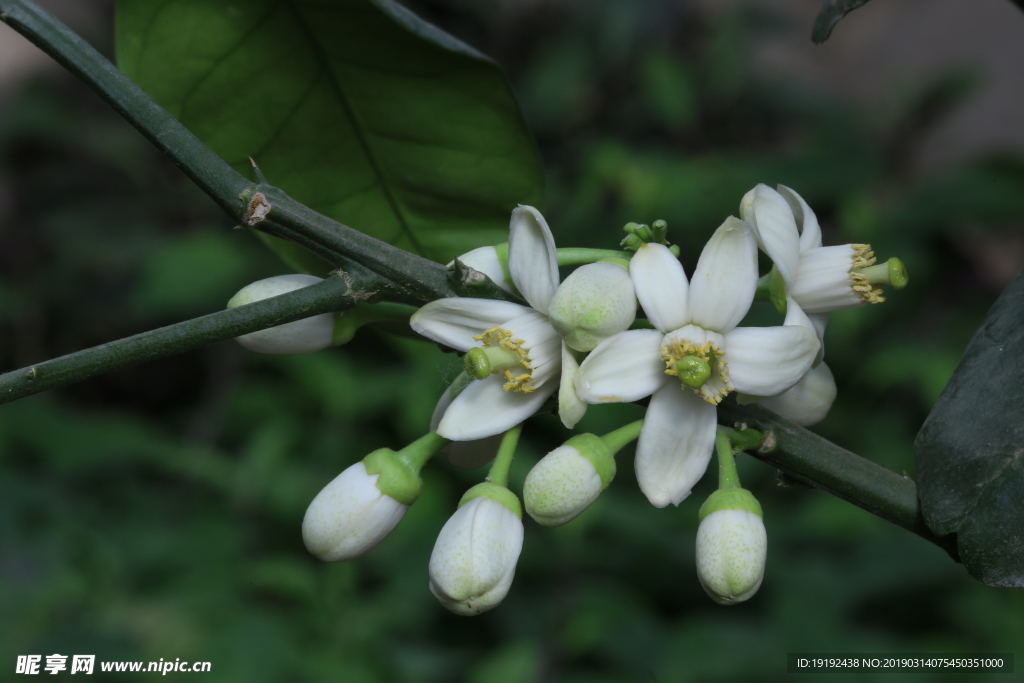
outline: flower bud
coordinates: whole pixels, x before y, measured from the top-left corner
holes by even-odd
[[[762,582],[767,552],[767,538],[759,504],[750,492],[740,488],[719,489],[710,496],[700,510],[701,520],[696,539],[696,557],[698,578],[703,588],[712,599],[721,604],[730,605],[747,600],[756,593]]]
[[[503,600],[511,585],[522,546],[524,532],[520,514],[509,503],[518,501],[508,489],[488,483],[469,489],[459,508],[442,529],[436,542],[429,562],[430,590],[446,608],[457,614],[469,616],[478,614],[495,607]]]
[[[321,350],[331,345],[334,328],[334,314],[325,313],[236,337],[236,341],[249,350],[269,354],[304,354]],[[228,301],[227,308],[232,308],[290,292],[321,282],[321,278],[302,274],[293,274],[273,277],[257,281],[243,288]]]
[[[578,351],[591,351],[603,340],[617,333],[628,329],[635,319],[637,303],[632,283],[628,271],[619,265],[608,263],[595,263],[582,266],[569,275],[556,290],[549,307],[549,317],[552,325],[569,346]]]
[[[783,417],[805,427],[812,426],[826,417],[837,395],[837,388],[832,373],[824,362],[806,373],[797,384],[781,394],[763,399],[760,404]]]
[[[380,475],[368,473],[364,462],[360,461],[349,467],[328,484],[313,500],[306,511],[302,526],[303,541],[310,553],[325,561],[341,561],[355,558],[371,550],[400,522],[408,507],[380,491],[377,486]]]
[[[558,526],[569,522],[584,511],[610,483],[615,473],[615,461],[610,451],[599,438],[591,434],[584,434],[572,438],[565,444],[550,452],[535,465],[526,478],[523,494],[526,510],[535,521],[546,526]]]

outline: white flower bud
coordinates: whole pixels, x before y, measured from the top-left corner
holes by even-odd
[[[591,351],[604,339],[629,328],[635,319],[637,303],[632,282],[626,268],[610,263],[594,263],[580,267],[567,277],[557,289],[549,305],[549,321],[570,347],[578,351]]]
[[[755,594],[762,582],[767,552],[767,537],[762,518],[753,512],[742,509],[719,509],[708,514],[701,522],[697,533],[696,556],[698,577],[702,586],[711,598],[721,604],[733,604],[747,600]]]
[[[608,482],[604,481],[593,461],[583,455],[575,445],[565,444],[550,452],[535,465],[526,478],[523,493],[526,510],[535,521],[546,526],[558,526],[571,521],[595,501]],[[604,459],[611,467],[611,475],[614,476],[614,459],[608,454]]]
[[[436,542],[429,562],[430,590],[448,610],[461,615],[475,615],[496,607],[503,600],[511,585],[523,541],[523,524],[518,515],[503,504],[483,495],[465,502],[445,524]]]
[[[328,484],[313,500],[306,511],[302,526],[303,541],[310,553],[325,561],[341,561],[355,558],[371,550],[401,521],[408,507],[381,492],[376,486],[380,474],[368,474],[361,460],[349,467]]]
[[[509,279],[507,244],[503,244],[503,253],[496,246],[486,246],[477,248],[457,257],[460,262],[469,267],[486,275],[503,290],[512,293],[513,289]],[[453,260],[448,264],[449,268],[454,264]]]
[[[807,372],[797,384],[781,394],[763,399],[760,404],[783,417],[805,427],[812,426],[826,417],[837,395],[837,388],[832,373],[824,362]]]
[[[334,314],[325,313],[237,337],[236,341],[249,350],[267,354],[304,354],[321,350],[331,345],[334,328]],[[321,282],[323,279],[310,275],[292,274],[263,279],[244,287],[229,300],[227,308],[232,308],[294,291]]]

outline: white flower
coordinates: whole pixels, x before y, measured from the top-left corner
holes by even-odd
[[[324,488],[309,505],[302,524],[303,541],[310,553],[325,561],[340,561],[352,559],[369,551],[388,535],[402,519],[409,507],[382,493],[377,486],[378,474],[368,474],[364,463],[360,461],[347,468]]]
[[[237,337],[236,341],[249,350],[267,354],[304,354],[321,350],[331,345],[334,328],[334,314],[325,313]],[[290,292],[321,282],[323,279],[310,275],[292,274],[268,278],[250,284],[234,295],[227,304],[228,309]]]
[[[455,441],[473,440],[504,432],[528,418],[558,389],[563,368],[574,369],[571,365],[563,366],[563,343],[548,318],[549,305],[558,287],[559,278],[554,240],[542,215],[534,207],[521,206],[513,211],[510,227],[509,268],[513,282],[531,306],[524,306],[504,301],[468,298],[445,298],[428,303],[412,316],[410,324],[417,333],[458,350],[468,352],[467,359],[477,370],[480,380],[473,382],[454,398],[438,424],[437,434]]]
[[[780,185],[776,191],[760,183],[745,195],[741,203],[741,217],[752,226],[760,246],[774,262],[785,284],[787,293],[808,315],[821,340],[828,312],[885,301],[877,284],[890,283],[897,289],[905,284],[906,273],[899,259],[892,259],[885,265],[871,267],[876,260],[869,244],[851,244],[823,247],[820,227],[814,212],[795,191]]]
[[[523,524],[518,515],[503,504],[484,496],[479,496],[464,503],[447,522],[439,534],[429,562],[430,590],[448,610],[463,615],[475,615],[493,608],[502,601],[510,588],[523,542]]]
[[[825,362],[810,370],[796,385],[781,394],[761,400],[759,404],[795,423],[805,427],[812,426],[826,417],[837,395],[837,388],[832,374]]]
[[[524,484],[523,494],[526,510],[535,521],[546,526],[558,526],[571,521],[593,503],[606,485],[592,461],[580,453],[577,447],[568,444],[559,447],[549,453],[531,469]]]
[[[800,307],[792,305],[783,327],[735,328],[751,305],[757,283],[756,243],[748,225],[732,216],[714,233],[700,256],[692,281],[688,282],[680,262],[660,244],[643,244],[631,261],[630,272],[638,298],[655,330],[634,330],[621,333],[602,342],[581,365],[575,382],[579,397],[590,403],[634,401],[652,394],[637,447],[635,466],[639,485],[653,505],[660,507],[681,502],[706,470],[713,451],[717,421],[716,406],[732,390],[762,396],[778,394],[796,383],[809,370],[820,345]]]
[[[753,512],[742,509],[722,509],[710,513],[702,520],[698,529],[696,543],[696,558],[698,577],[702,586],[712,599],[722,604],[733,604],[747,600],[755,594],[762,582],[767,552],[767,534],[761,517]]]

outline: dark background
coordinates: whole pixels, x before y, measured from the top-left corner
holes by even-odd
[[[396,531],[368,556],[346,564],[321,564],[306,553],[298,530],[307,502],[338,472],[377,447],[398,448],[423,433],[454,359],[434,347],[367,331],[349,345],[303,357],[260,357],[227,342],[18,401],[0,408],[0,670],[5,681],[18,654],[96,654],[99,660],[206,660],[216,681],[589,681],[776,680],[785,672],[786,652],[1013,652],[1024,640],[1024,594],[978,584],[934,546],[822,492],[780,487],[770,467],[742,456],[740,474],[763,503],[770,549],[764,584],[752,601],[728,609],[710,602],[696,581],[693,546],[699,505],[714,484],[709,476],[679,508],[652,509],[634,484],[629,447],[620,456],[620,474],[591,510],[566,527],[549,531],[526,519],[526,540],[513,589],[500,608],[471,620],[448,614],[427,591],[427,561],[437,533],[464,490],[484,476],[438,462],[427,468],[425,492]],[[464,2],[413,3],[413,9],[499,61],[513,82],[548,167],[546,215],[560,245],[613,247],[625,222],[665,218],[690,273],[705,240],[756,182],[783,183],[801,192],[819,214],[827,243],[871,242],[882,259],[895,254],[908,264],[912,285],[878,306],[833,314],[826,338],[826,359],[836,376],[840,398],[817,432],[866,457],[913,476],[913,437],[990,304],[1024,263],[1024,145],[1019,128],[1019,39],[1024,16],[1007,2],[948,3],[927,13],[919,0],[877,0],[849,17],[824,47],[809,45],[816,2]],[[221,308],[247,282],[287,271],[278,260],[242,231],[99,99],[5,27],[0,27],[0,369],[5,371]],[[111,3],[44,3],[111,55]],[[511,477],[517,491],[533,461],[565,439],[554,417],[531,421]],[[638,406],[601,406],[579,426],[599,431],[643,415]],[[918,674],[918,680],[960,680],[964,674]],[[772,313],[757,307],[750,320],[771,320]]]

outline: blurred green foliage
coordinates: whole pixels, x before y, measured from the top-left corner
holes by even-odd
[[[564,528],[545,530],[530,521],[515,583],[503,606],[472,620],[448,614],[427,591],[427,561],[436,535],[463,490],[484,476],[437,463],[427,469],[425,493],[394,533],[367,557],[337,566],[320,563],[305,553],[298,530],[305,507],[319,489],[349,464],[379,446],[397,448],[423,432],[454,360],[433,346],[365,332],[348,346],[304,357],[259,357],[227,342],[0,407],[0,666],[12,666],[17,654],[95,654],[102,660],[209,660],[217,681],[587,681],[778,680],[788,652],[1012,652],[1024,639],[1024,595],[979,585],[934,546],[824,493],[778,486],[771,468],[741,457],[741,477],[762,501],[771,545],[765,582],[754,600],[729,609],[710,602],[695,580],[694,554],[697,508],[714,484],[709,476],[678,509],[653,510],[636,488],[627,447],[617,479],[588,512]],[[820,215],[827,243],[871,241],[880,256],[899,255],[910,267],[911,285],[881,306],[834,314],[826,338],[827,359],[841,389],[835,408],[817,432],[898,472],[913,474],[912,439],[1001,286],[993,258],[1024,216],[1024,159],[988,159],[920,177],[904,161],[925,132],[909,122],[938,119],[957,100],[938,98],[939,113],[921,117],[948,75],[937,74],[885,120],[791,84],[784,74],[756,78],[747,67],[746,39],[773,26],[765,17],[740,11],[713,21],[686,3],[605,0],[588,4],[540,4],[519,10],[492,4],[422,2],[414,8],[505,65],[544,153],[549,177],[546,215],[561,245],[612,247],[624,222],[666,219],[690,273],[704,242],[755,182],[782,183],[799,190]],[[236,289],[284,270],[278,260],[219,213],[216,207],[80,84],[61,76],[36,79],[7,94],[0,118],[0,363],[10,369],[219,308]],[[532,420],[511,477],[516,489],[538,457],[565,439],[555,417]],[[590,410],[580,429],[602,432],[643,415],[639,406],[601,406]],[[750,321],[774,321],[774,313],[758,306]],[[962,674],[938,674],[920,680],[962,680]]]

